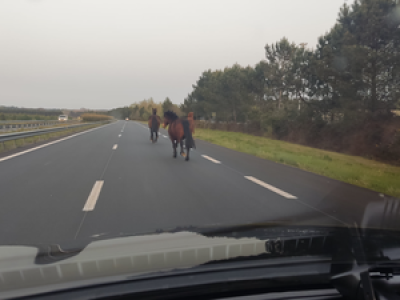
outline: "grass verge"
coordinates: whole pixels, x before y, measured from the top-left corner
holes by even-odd
[[[59,138],[79,132],[84,131],[96,127],[100,126],[102,124],[98,124],[94,125],[91,125],[64,130],[62,131],[49,133],[36,136],[18,139],[4,142],[0,142],[0,153],[7,152],[19,148],[43,142],[52,139]]]
[[[318,174],[365,188],[400,198],[400,167],[393,166],[360,157],[342,154],[299,145],[277,140],[243,134],[241,133],[196,128],[195,137],[227,148],[257,156],[257,157],[292,166]]]

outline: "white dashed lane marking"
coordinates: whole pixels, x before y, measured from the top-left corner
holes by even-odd
[[[212,162],[216,164],[221,164],[221,162],[210,157],[206,155],[202,155],[202,157],[206,159],[211,161]]]
[[[262,181],[258,179],[251,176],[245,176],[245,178],[263,187],[284,197],[288,199],[297,199],[297,197],[292,195],[277,188]]]
[[[112,149],[115,150],[119,147],[117,146],[119,145],[115,144]]]
[[[99,197],[101,190],[103,186],[104,182],[103,180],[100,180],[96,181],[88,198],[83,209],[83,211],[92,211],[94,208]]]

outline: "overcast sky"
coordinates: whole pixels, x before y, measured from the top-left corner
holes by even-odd
[[[207,69],[220,69],[235,63],[252,66],[264,58],[264,46],[277,41],[285,36],[296,43],[307,42],[309,47],[315,47],[318,38],[332,27],[345,0],[245,0],[241,1],[227,0],[183,0],[179,1],[163,0],[156,1],[118,0],[0,0],[0,105],[11,105],[29,107],[106,109],[127,105],[151,96],[156,101],[163,101],[167,95],[175,103],[181,103],[203,71]]]

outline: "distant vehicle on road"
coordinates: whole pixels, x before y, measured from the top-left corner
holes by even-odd
[[[59,121],[67,121],[68,120],[68,116],[66,115],[60,115],[58,118]]]
[[[127,121],[129,121],[129,118],[124,119]]]

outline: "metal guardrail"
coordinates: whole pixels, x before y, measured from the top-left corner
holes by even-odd
[[[0,120],[0,124],[11,124],[22,123],[20,124],[29,123],[50,123],[61,122],[58,120]],[[68,122],[72,120],[67,120],[69,121],[65,121],[63,122]]]
[[[21,129],[40,127],[47,126],[52,126],[62,124],[68,124],[77,123],[77,121],[75,120],[64,121],[52,120],[44,121],[46,120],[26,120],[28,121],[22,120],[9,120],[5,121],[0,121],[0,131],[4,131],[3,132]]]
[[[0,135],[0,142],[4,142],[14,140],[30,137],[35,136],[41,135],[54,132],[62,131],[68,129],[85,126],[99,124],[105,124],[109,122],[93,122],[89,123],[76,124],[60,127],[56,127],[37,130],[31,131],[26,131],[9,133]]]

